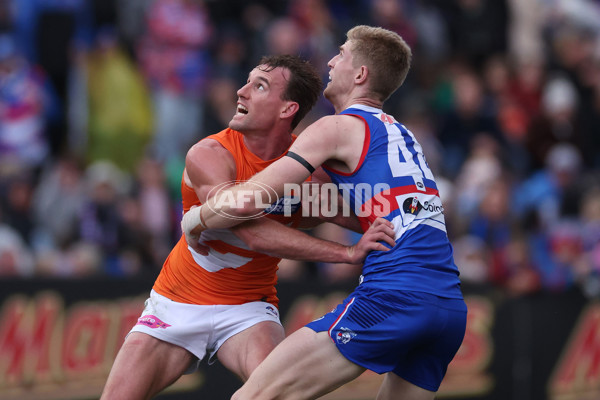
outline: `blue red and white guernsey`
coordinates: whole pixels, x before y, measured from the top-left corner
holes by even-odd
[[[360,117],[365,123],[365,140],[359,164],[353,172],[347,173],[324,167],[344,198],[354,210],[365,230],[379,215],[394,223],[396,246],[387,252],[371,252],[364,262],[360,286],[389,290],[406,290],[423,292],[447,298],[462,298],[458,269],[454,263],[452,247],[447,235],[442,204],[434,177],[426,162],[421,146],[410,131],[391,116],[379,109],[362,105],[353,105],[339,114]]]

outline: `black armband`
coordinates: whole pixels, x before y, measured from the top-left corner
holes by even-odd
[[[302,157],[294,152],[288,151],[286,154],[286,156],[290,157],[297,161],[305,167],[309,172],[311,175],[315,170],[315,168],[307,161]]]

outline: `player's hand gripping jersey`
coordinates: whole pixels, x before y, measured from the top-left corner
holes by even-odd
[[[252,251],[228,229],[216,229],[203,232],[200,239],[202,243],[210,248],[209,254],[204,256],[189,248],[183,235],[165,262],[153,288],[158,293],[174,301],[198,305],[229,304],[242,304],[252,301],[267,301],[274,305],[278,303],[275,286],[277,278],[276,273],[280,259]],[[236,168],[236,181],[245,181],[278,159],[264,161],[245,148],[242,134],[229,128],[206,138],[216,140],[231,153],[235,160]],[[192,206],[201,204],[193,189],[185,184],[182,178],[181,190],[184,212],[188,211]],[[271,211],[267,216],[285,224],[297,225],[300,215],[299,211],[294,209],[291,217],[284,217],[283,212]]]
[[[340,114],[353,115],[364,120],[366,132],[362,155],[356,170],[351,173],[345,173],[324,167],[326,171],[355,212],[365,230],[376,217],[381,216],[393,222],[396,233],[396,246],[388,252],[373,252],[366,258],[363,270],[363,285],[381,288],[420,291],[451,298],[462,298],[457,268],[453,260],[453,250],[447,236],[442,204],[434,177],[426,162],[421,147],[412,133],[390,116],[378,109],[362,105],[353,105]]]

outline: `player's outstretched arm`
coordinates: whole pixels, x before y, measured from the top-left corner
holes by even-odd
[[[233,233],[242,239],[252,250],[278,257],[291,259],[337,263],[362,263],[368,252],[372,250],[379,250],[384,251],[388,249],[382,243],[390,243],[393,239],[393,231],[382,226],[375,229],[359,246],[346,246],[339,243],[316,238],[267,218],[260,218],[245,222],[232,228]],[[195,145],[188,153],[186,160],[185,180],[195,191],[200,200],[206,202],[206,197],[213,187],[235,180],[235,164],[229,153],[214,141],[206,141]],[[186,237],[189,246],[201,254],[205,254],[209,249],[199,243],[197,238]],[[188,211],[185,216],[199,208],[195,207]]]
[[[296,229],[287,226],[267,218],[261,218],[256,220],[246,222],[233,229],[234,234],[244,241],[252,250],[276,257],[303,261],[335,263],[362,264],[364,260],[370,251],[387,251],[395,245],[393,225],[383,218],[378,218],[364,234],[359,242],[351,247],[335,242],[316,238]]]
[[[187,239],[197,238],[202,230],[209,228],[228,228],[243,222],[249,215],[255,215],[261,204],[268,204],[267,199],[275,193],[281,197],[285,192],[285,185],[293,183],[300,184],[313,172],[306,165],[316,168],[329,159],[338,160],[344,160],[346,155],[356,149],[348,149],[348,132],[359,131],[364,136],[364,124],[356,118],[347,116],[330,116],[322,118],[307,128],[298,138],[289,150],[299,156],[305,162],[299,162],[296,158],[288,157],[283,157],[253,177],[249,182],[231,187],[208,200],[205,205],[187,213],[182,221],[182,227]],[[249,193],[251,198],[261,201],[245,201]],[[235,201],[222,201],[231,199]]]

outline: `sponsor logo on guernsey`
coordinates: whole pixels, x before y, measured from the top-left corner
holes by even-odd
[[[172,326],[164,322],[157,317],[153,315],[144,315],[138,319],[138,321],[136,325],[143,325],[153,329],[159,328],[166,329],[166,328]]]
[[[356,336],[357,334],[352,331],[351,329],[343,327],[340,327],[340,329],[336,334],[336,339],[337,343],[344,344],[346,344]]]
[[[422,204],[419,202],[417,197],[412,197],[406,198],[403,204],[403,211],[408,214],[416,215],[423,209],[429,212],[434,213],[443,213],[444,209],[442,205],[438,205],[431,202],[426,201]]]
[[[409,196],[409,198],[406,198],[403,204],[403,211],[406,213],[416,215],[422,208],[421,204],[419,202],[417,197],[413,197],[412,200]]]
[[[439,205],[431,203],[427,201],[426,200],[423,204],[423,208],[428,211],[430,212],[439,213],[443,213],[444,211],[444,209],[442,205],[441,204]]]

